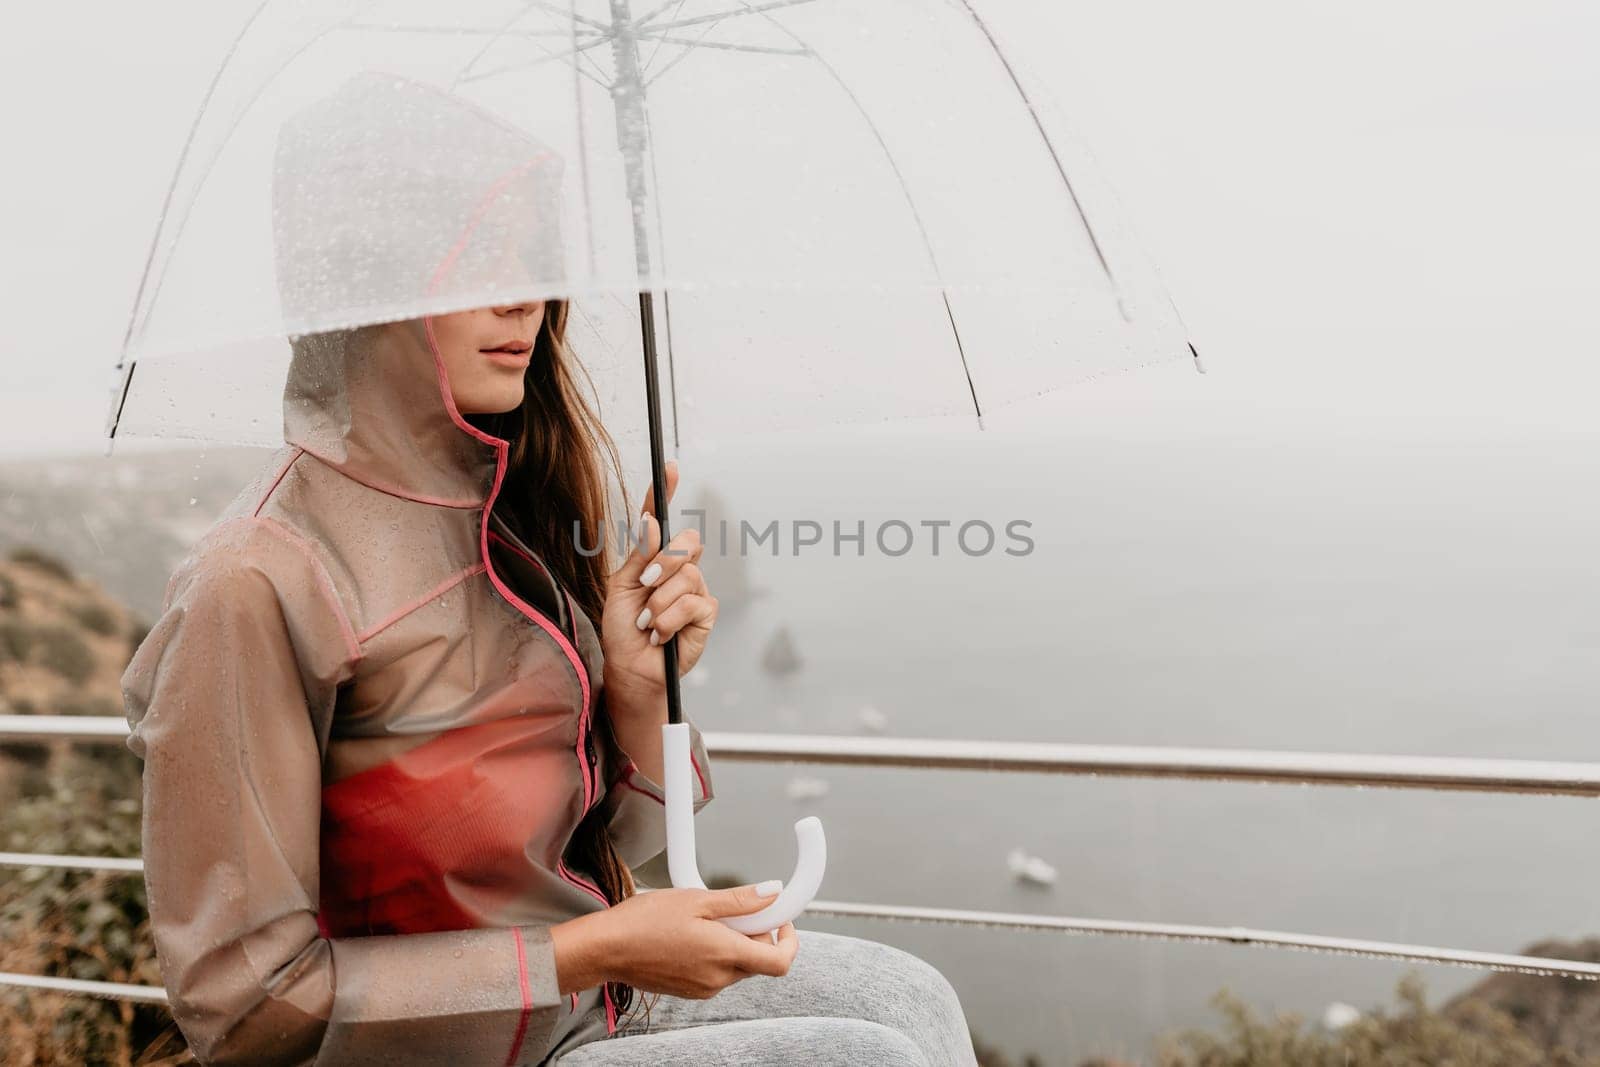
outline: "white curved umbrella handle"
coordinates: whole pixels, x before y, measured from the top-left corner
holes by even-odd
[[[681,723],[662,726],[669,877],[674,887],[707,889],[698,872],[696,858],[689,726]],[[773,902],[757,912],[720,919],[731,928],[746,935],[768,933],[799,916],[819,891],[826,864],[826,847],[822,824],[816,816],[808,816],[794,823],[798,854],[795,870]]]

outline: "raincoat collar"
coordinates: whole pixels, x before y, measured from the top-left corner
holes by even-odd
[[[420,319],[301,336],[292,341],[293,353],[284,393],[284,439],[354,480],[388,494],[430,504],[466,508],[482,506],[492,496],[500,453],[508,443],[468,424],[456,408],[425,320]]]

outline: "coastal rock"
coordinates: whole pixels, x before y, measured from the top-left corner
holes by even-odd
[[[1520,1032],[1553,1054],[1562,1054],[1582,1060],[1600,1058],[1600,982],[1574,978],[1502,973],[1489,976],[1442,1006],[1441,1014],[1470,1027],[1478,1006],[1489,1006],[1511,1017]],[[1600,936],[1571,941],[1545,940],[1519,950],[1524,955],[1600,963]]]

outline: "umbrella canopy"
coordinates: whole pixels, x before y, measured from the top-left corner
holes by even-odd
[[[110,432],[276,445],[291,336],[525,299],[571,298],[573,350],[592,377],[602,418],[618,439],[642,432],[646,403],[639,369],[640,290],[658,294],[648,313],[659,339],[661,411],[669,441],[710,440],[756,430],[982,412],[1100,374],[1189,353],[1177,313],[1051,104],[967,0],[683,0],[381,4],[317,2],[264,3],[235,42],[208,94],[173,179],[113,383]],[[521,132],[518,151],[457,116],[463,99],[484,122]],[[339,180],[283,192],[284,181],[305,182],[307,157]],[[463,169],[498,179],[487,201],[476,183],[449,180]],[[274,257],[288,236],[299,248],[291,265]]]
[[[664,448],[743,432],[912,417],[972,415],[1116,369],[1190,353],[1173,305],[1121,229],[1054,112],[968,0],[649,0],[469,0],[451,5],[267,0],[244,28],[211,87],[174,175],[115,376],[109,431],[276,444],[292,426],[297,396],[282,389],[291,352],[372,325],[529,300],[568,299],[580,328],[569,339],[598,394],[593,400],[614,439],[648,432],[654,499],[665,501]],[[663,727],[669,865],[674,885],[703,885],[695,868],[689,750],[673,637],[663,647],[669,723]],[[821,823],[813,817],[796,823],[799,863],[780,895],[757,914],[724,920],[746,932],[772,931],[801,912],[819,888],[826,860]],[[504,469],[506,441],[475,432],[450,409],[459,429],[499,451],[480,536],[487,561],[487,524]],[[323,379],[372,380],[389,369],[363,365]],[[301,375],[304,394],[321,395],[319,375]],[[440,451],[408,436],[424,463]],[[350,409],[337,425],[369,425]]]

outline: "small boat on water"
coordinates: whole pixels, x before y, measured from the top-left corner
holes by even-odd
[[[1018,880],[1044,886],[1053,885],[1059,876],[1056,868],[1041,858],[1027,854],[1024,850],[1019,847],[1012,849],[1007,858],[1007,864],[1014,878]]]

